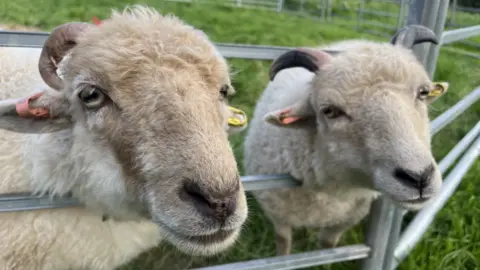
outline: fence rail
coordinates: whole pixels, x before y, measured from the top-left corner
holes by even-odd
[[[370,247],[363,245],[352,245],[337,248],[313,251],[278,257],[265,258],[243,262],[221,265],[200,268],[196,268],[196,270],[273,270],[283,270],[296,269],[341,262],[361,259],[369,257]]]
[[[344,261],[363,259],[362,270],[381,269],[395,269],[419,241],[437,213],[453,193],[479,154],[480,150],[480,121],[458,142],[439,164],[442,175],[462,156],[455,166],[445,178],[440,194],[434,202],[418,213],[401,235],[401,224],[405,211],[396,207],[387,199],[382,197],[373,204],[370,216],[369,227],[366,237],[366,244],[352,245],[303,253],[200,268],[204,270],[231,269],[251,270],[268,269],[282,270],[302,268]],[[389,2],[399,2],[402,6],[397,27],[403,24],[403,17],[407,13],[406,24],[422,24],[434,30],[436,34],[442,37],[439,46],[420,46],[414,50],[432,77],[440,46],[454,42],[480,34],[480,25],[443,32],[448,6],[448,0],[412,0],[406,13],[406,0]],[[76,206],[81,205],[72,198],[51,199],[45,196],[37,197],[25,193],[0,196],[0,212],[37,209]],[[237,58],[263,60],[272,60],[292,48],[288,47],[217,43],[215,44],[222,55],[228,58]],[[480,86],[429,123],[432,137],[480,99]],[[257,175],[240,177],[246,191],[277,188],[286,188],[298,186],[299,182],[286,175]],[[49,34],[44,32],[0,31],[0,46],[15,47],[41,47]],[[275,7],[280,11],[283,7],[283,0]],[[237,5],[241,5],[243,1],[237,0]],[[322,7],[329,6],[323,1]],[[430,10],[422,12],[426,6]],[[383,16],[391,16],[382,12]]]
[[[472,37],[480,35],[480,25],[475,25],[477,26],[473,26],[454,30],[447,31],[443,34],[442,39],[442,44],[447,44],[455,42]]]

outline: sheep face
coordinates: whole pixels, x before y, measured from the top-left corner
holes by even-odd
[[[57,91],[47,90],[25,100],[3,101],[3,128],[16,132],[35,133],[59,132],[68,135],[69,149],[57,165],[64,177],[57,185],[49,189],[58,193],[71,191],[88,206],[114,218],[123,219],[149,218],[156,223],[169,241],[185,252],[198,255],[210,255],[220,252],[233,244],[247,215],[246,200],[233,153],[228,141],[227,131],[232,132],[227,124],[227,118],[238,115],[238,111],[228,109],[226,98],[234,92],[229,79],[228,66],[206,37],[174,17],[162,16],[149,8],[137,7],[115,14],[98,26],[81,23],[70,23],[57,27],[46,42],[39,63],[40,72],[46,83]],[[47,173],[52,180],[58,176],[50,169]],[[59,185],[66,186],[65,181],[69,181],[69,191]],[[243,124],[237,124],[234,128],[241,129]]]
[[[301,96],[290,106],[267,114],[266,120],[277,126],[311,128],[315,134],[315,150],[317,159],[328,178],[348,179],[355,185],[376,189],[408,209],[417,210],[437,194],[443,179],[431,152],[427,105],[447,90],[449,84],[432,82],[422,66],[408,49],[398,45],[373,43],[342,52],[330,53],[318,50],[300,49],[289,53],[300,57],[283,57],[284,61],[290,59],[300,59],[309,64],[301,65],[274,63],[272,67],[273,75],[285,66],[303,66],[317,72],[311,82],[311,92],[306,96]]]

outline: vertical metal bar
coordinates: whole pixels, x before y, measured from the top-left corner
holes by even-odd
[[[413,0],[410,4],[409,13],[409,17],[407,20],[407,24],[420,24],[425,26],[431,29],[435,28],[436,19],[436,15],[440,4],[439,0]],[[430,44],[425,43],[419,44],[414,47],[413,50],[420,61],[425,64],[425,61]]]
[[[360,2],[360,6],[358,10],[357,19],[357,25],[356,29],[359,30],[361,30],[363,17],[363,11],[365,7],[365,0],[361,0]]]
[[[440,0],[424,0],[424,6],[422,12],[422,17],[421,24],[429,28],[430,29],[434,30],[437,20],[437,16],[440,4]],[[417,46],[421,56],[422,63],[426,66],[426,60],[432,44],[430,43],[425,43],[416,45]]]
[[[330,22],[332,21],[332,15],[333,5],[332,0],[327,0],[327,21]]]
[[[277,12],[281,12],[283,7],[283,0],[278,0],[277,5]]]
[[[444,30],[445,23],[447,18],[449,2],[448,0],[439,0],[440,4],[438,9],[436,21],[435,28],[433,29],[440,41],[438,45],[432,44],[429,51],[426,62],[426,69],[432,79],[436,69],[436,65],[441,46],[441,40]]]
[[[457,7],[457,0],[453,0],[451,7],[451,16],[450,18],[449,25],[453,26],[455,23],[455,19]]]
[[[327,19],[326,18],[327,6],[327,0],[322,0],[321,18],[323,20]]]
[[[371,209],[367,226],[366,237],[366,242],[365,244],[371,248],[370,257],[362,261],[361,270],[375,270],[384,269],[383,266],[386,255],[390,233],[393,223],[393,218],[395,210],[393,206],[392,202],[382,196],[372,203]]]
[[[401,0],[400,3],[400,9],[398,14],[397,25],[396,27],[398,31],[403,25],[405,15],[406,5],[407,0]]]
[[[423,0],[411,0],[409,4],[409,10],[406,22],[407,25],[414,24],[420,24],[422,19],[422,17],[425,1]]]
[[[406,211],[403,209],[394,206],[394,211],[393,216],[392,225],[389,238],[388,239],[388,243],[384,261],[383,268],[380,269],[388,270],[392,268],[394,263],[394,258],[393,254],[397,246],[400,235],[403,218]]]

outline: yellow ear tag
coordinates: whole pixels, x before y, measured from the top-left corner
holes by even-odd
[[[232,112],[233,112],[235,116],[229,117],[228,120],[228,125],[240,127],[246,125],[248,121],[246,114],[243,111],[233,107],[229,106],[228,105],[228,109]]]
[[[437,97],[439,96],[448,90],[449,84],[448,82],[434,82],[434,89],[431,91],[430,92],[428,96],[433,97]]]

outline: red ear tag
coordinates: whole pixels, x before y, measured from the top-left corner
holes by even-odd
[[[101,24],[102,22],[98,17],[94,16],[93,18],[92,16],[92,21],[96,26],[97,24],[97,26]]]
[[[16,104],[16,111],[19,116],[23,118],[45,118],[49,117],[49,112],[48,108],[38,108],[30,109],[29,104],[32,101],[36,99],[42,95],[44,93],[40,92],[35,94],[28,98]]]

